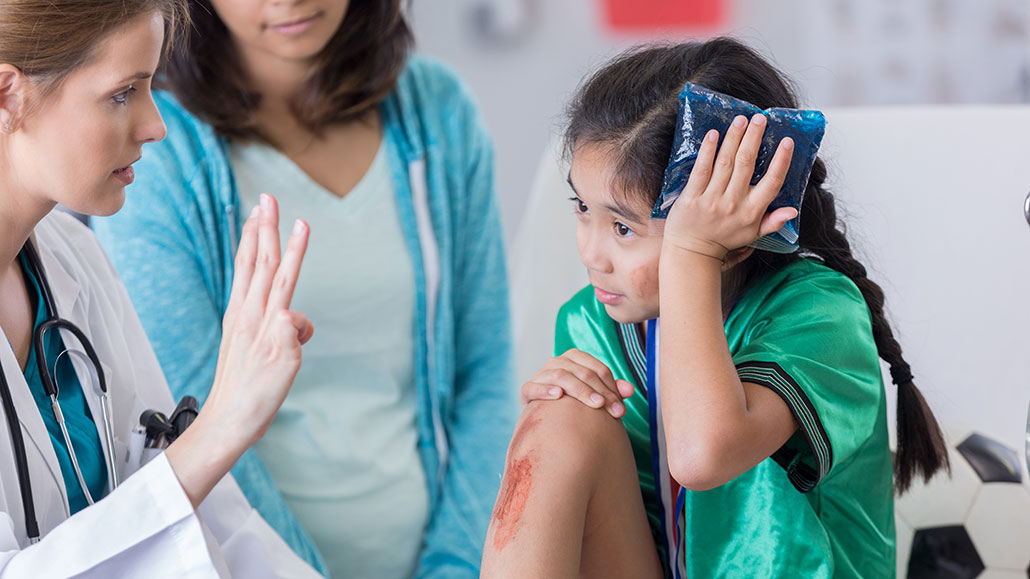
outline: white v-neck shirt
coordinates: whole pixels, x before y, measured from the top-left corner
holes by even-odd
[[[386,579],[411,577],[415,572],[428,516],[428,495],[425,474],[417,449],[414,343],[415,285],[413,266],[400,224],[384,138],[371,167],[353,190],[341,198],[320,186],[287,157],[271,147],[255,143],[230,145],[230,157],[244,216],[249,214],[263,192],[273,193],[279,202],[283,247],[296,217],[306,219],[311,227],[310,241],[291,307],[304,312],[315,325],[314,335],[303,351],[303,362],[293,387],[269,431],[255,446],[285,499],[321,551],[332,577]]]

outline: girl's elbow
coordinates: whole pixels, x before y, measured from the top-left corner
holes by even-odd
[[[725,455],[712,446],[699,445],[695,443],[690,448],[669,453],[669,465],[670,475],[683,487],[692,491],[704,491],[713,489],[729,481],[733,477],[727,477],[724,459]]]

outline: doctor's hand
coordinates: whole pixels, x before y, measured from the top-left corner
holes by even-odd
[[[520,395],[523,405],[535,400],[555,400],[567,394],[592,408],[605,408],[612,417],[619,418],[625,414],[625,407],[621,400],[632,396],[634,389],[632,384],[624,380],[616,380],[607,366],[589,354],[575,349],[570,349],[560,356],[553,358],[526,383],[522,386]]]
[[[278,229],[278,208],[274,197],[266,194],[244,225],[235,263],[235,273],[229,302],[223,321],[223,331],[215,378],[208,398],[194,423],[165,452],[193,506],[198,505],[245,451],[266,432],[289,391],[302,361],[301,347],[313,335],[313,326],[304,314],[289,308],[308,241],[309,227],[304,221],[296,220],[285,251],[281,256]]]

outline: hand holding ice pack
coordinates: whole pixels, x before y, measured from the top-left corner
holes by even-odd
[[[650,215],[654,219],[664,219],[686,183],[696,160],[703,138],[712,128],[719,131],[721,144],[727,129],[737,115],[743,115],[749,118],[758,113],[764,114],[768,120],[751,181],[753,186],[765,175],[779,142],[786,137],[792,138],[795,146],[790,166],[783,185],[767,211],[783,207],[795,207],[799,215],[778,231],[761,238],[751,245],[756,248],[779,253],[796,252],[799,229],[800,210],[808,180],[826,125],[825,117],[820,111],[780,108],[760,109],[749,103],[687,82],[680,95],[679,121],[669,162],[666,169],[661,193]]]

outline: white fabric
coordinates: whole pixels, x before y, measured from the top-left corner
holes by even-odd
[[[22,426],[36,511],[42,537],[39,543],[29,546],[10,434],[5,418],[0,424],[0,577],[225,577],[228,573],[242,577],[318,577],[252,509],[230,476],[226,476],[195,512],[163,454],[125,479],[113,493],[69,518],[63,477],[48,435],[6,336],[0,331],[0,358]],[[170,412],[174,405],[161,370],[121,282],[90,231],[69,215],[55,211],[38,225],[33,236],[60,315],[78,326],[91,341],[102,363],[111,401],[117,467],[122,470],[131,426],[148,407]],[[72,357],[82,385],[92,384],[80,356]],[[99,401],[92,388],[86,387],[86,396],[93,416],[100,417]],[[61,335],[68,348],[77,348],[78,341],[65,331]],[[107,452],[105,437],[99,434]]]
[[[314,338],[305,346],[303,366],[275,422],[256,447],[286,501],[316,543],[332,577],[408,578],[415,572],[430,507],[425,473],[417,449],[414,343],[415,287],[413,266],[400,225],[386,150],[383,145],[362,180],[342,198],[323,188],[280,152],[264,144],[232,145],[230,155],[243,213],[248,215],[263,191],[278,195],[284,244],[295,217],[309,220],[312,235],[291,307],[304,311],[315,324]]]

